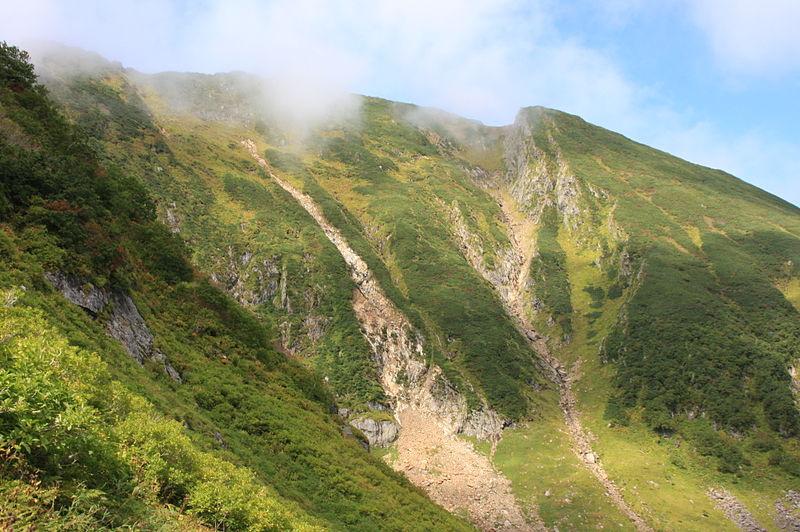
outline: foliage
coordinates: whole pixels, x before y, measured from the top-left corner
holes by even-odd
[[[531,263],[530,276],[537,281],[534,287],[534,292],[554,315],[565,334],[569,334],[571,330],[571,321],[572,305],[570,299],[569,280],[565,265],[565,254],[557,240],[560,222],[556,209],[551,208],[546,210],[543,216],[537,237],[537,246],[538,254]]]
[[[613,392],[605,408],[607,418],[623,426],[639,419],[661,434],[682,433],[695,442],[700,452],[719,460],[719,468],[731,473],[746,465],[741,444],[724,433],[740,437],[760,428],[784,439],[779,447],[791,456],[792,440],[784,440],[798,434],[800,418],[787,369],[798,356],[800,333],[798,313],[779,290],[781,279],[793,278],[800,255],[800,210],[725,173],[693,165],[589,124],[574,116],[536,108],[519,116],[530,125],[538,146],[557,146],[563,162],[583,185],[582,212],[569,222],[585,226],[572,234],[579,249],[599,255],[595,263],[604,271],[606,284],[577,287],[590,296],[592,311],[582,316],[589,325],[605,320],[606,308],[614,309],[616,322],[601,345],[601,355],[613,364]],[[685,422],[700,417],[721,431],[693,429],[704,422]],[[553,223],[543,215],[542,230],[567,218],[562,212]],[[548,301],[547,310],[558,305]]]
[[[4,40],[0,45],[0,82],[10,87],[14,90],[22,90],[33,87],[36,82],[36,77],[33,66],[30,62],[30,58],[27,52],[16,47],[8,44]]]
[[[121,171],[105,167],[95,149],[105,149],[105,141],[91,143],[56,112],[41,92],[28,87],[16,93],[4,85],[0,90],[5,117],[27,136],[0,138],[0,167],[4,209],[0,221],[0,286],[8,303],[0,307],[0,490],[3,525],[15,519],[17,526],[96,528],[145,527],[172,529],[208,527],[232,530],[319,530],[458,530],[470,527],[448,514],[343,433],[340,418],[330,414],[334,399],[317,373],[276,351],[274,331],[204,278],[195,275],[186,258],[190,255],[181,240],[154,220],[154,202],[138,180],[122,173],[151,162],[137,157],[119,159]],[[109,308],[91,314],[68,302],[44,280],[44,271],[67,272],[100,290],[121,290],[131,295],[153,336],[156,347],[181,374],[182,383],[170,380],[158,358],[139,365],[105,332]],[[342,265],[327,251],[321,269],[337,264],[329,279],[347,278]],[[299,270],[303,262],[302,246],[284,248]],[[199,213],[208,196],[199,188],[196,203]],[[287,212],[298,217],[299,209],[285,209],[264,222],[268,223]],[[342,300],[352,285],[340,284],[336,297]],[[199,178],[174,161],[171,170]],[[197,228],[220,229],[197,216]],[[146,135],[128,137],[142,143],[153,136],[145,124]],[[309,231],[320,243],[319,230],[309,223]],[[28,287],[8,296],[8,286]],[[167,168],[170,153],[157,153]]]

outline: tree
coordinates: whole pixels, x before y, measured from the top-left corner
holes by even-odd
[[[36,84],[36,75],[28,53],[3,41],[0,45],[0,79],[6,84],[16,91],[31,87]]]

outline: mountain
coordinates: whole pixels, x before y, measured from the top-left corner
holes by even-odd
[[[797,526],[800,463],[798,394],[800,279],[800,209],[718,170],[693,165],[561,112],[537,107],[522,109],[510,126],[491,127],[439,111],[368,97],[344,97],[333,112],[297,122],[268,81],[246,74],[141,74],[86,52],[58,48],[35,59],[40,79],[74,127],[52,118],[81,142],[79,151],[65,140],[51,147],[38,138],[52,127],[28,125],[14,110],[29,93],[44,101],[43,91],[8,79],[3,119],[4,214],[11,251],[6,286],[29,286],[11,310],[40,308],[59,342],[100,354],[118,386],[144,398],[161,423],[210,459],[232,464],[300,526],[372,530],[454,529],[465,525],[429,502],[406,478],[441,506],[485,530],[593,529],[688,530],[782,529]],[[203,493],[163,486],[142,510],[217,526],[209,507],[224,508],[210,488]],[[62,472],[48,470],[23,448],[14,454],[63,492]],[[129,338],[120,323],[143,324],[129,353],[109,338]],[[60,163],[24,162],[40,153],[45,145]],[[126,415],[96,421],[116,434]],[[126,458],[127,439],[103,439]],[[111,392],[97,388],[90,401],[106,401]],[[144,463],[166,454],[153,445]],[[21,180],[33,167],[38,180]],[[140,434],[139,445],[158,438]]]
[[[274,530],[466,530],[472,528],[439,508],[401,476],[363,450],[365,438],[332,413],[333,398],[316,375],[275,349],[275,329],[261,323],[190,265],[188,247],[156,219],[155,203],[138,179],[102,162],[83,131],[74,127],[49,102],[23,52],[4,44],[0,50],[0,128],[2,283],[0,366],[0,520],[5,528],[82,529],[96,528]]]

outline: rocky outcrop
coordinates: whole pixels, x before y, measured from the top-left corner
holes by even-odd
[[[369,418],[356,418],[349,422],[352,426],[360,430],[367,438],[371,447],[388,447],[398,438],[399,428],[396,422],[385,420],[379,421]]]
[[[176,233],[181,233],[181,224],[182,220],[180,218],[176,213],[177,207],[176,202],[170,202],[170,207],[166,209],[165,213],[166,223],[171,232]]]
[[[108,302],[108,295],[107,291],[96,287],[90,283],[82,281],[79,277],[67,276],[59,272],[46,272],[45,277],[56,289],[60,291],[68,301],[83,308],[96,315],[103,309]]]
[[[370,448],[370,444],[359,437],[355,434],[350,426],[342,424],[340,427],[344,436],[355,440],[368,452]]]
[[[95,318],[103,309],[108,309],[108,317],[105,323],[106,332],[121,343],[127,352],[140,366],[147,360],[151,360],[163,366],[164,371],[174,382],[183,382],[180,374],[170,363],[167,356],[154,346],[154,338],[132,299],[121,290],[115,289],[99,288],[79,277],[67,276],[59,272],[49,272],[44,275],[48,281],[63,294],[67,300],[90,312]]]
[[[509,246],[496,251],[495,267],[489,267],[484,258],[486,252],[482,238],[470,230],[458,202],[454,200],[449,206],[440,201],[441,205],[446,208],[453,233],[461,252],[472,266],[495,287],[502,287],[506,288],[514,282],[521,258],[514,251],[513,247]]]
[[[460,432],[468,436],[472,436],[484,440],[497,440],[502,430],[506,423],[497,413],[491,410],[473,410],[461,425]]]
[[[235,250],[233,246],[228,246],[224,259],[218,263],[210,278],[233,296],[237,301],[246,306],[257,306],[271,299],[278,291],[279,287],[285,287],[286,281],[285,266],[282,273],[279,267],[283,257],[278,253],[266,259],[254,260],[252,251],[246,248],[240,251]],[[288,305],[284,289],[281,300],[282,308]]]
[[[298,285],[303,286],[298,282],[292,283],[285,258],[280,254],[273,254],[265,258],[258,256],[249,246],[237,247],[230,245],[214,267],[214,271],[210,276],[212,280],[244,306],[253,307],[269,302],[282,313],[282,319],[278,324],[281,347],[294,356],[311,352],[326,334],[331,318],[318,312],[324,293],[323,288],[318,285],[304,287],[300,293]],[[307,272],[315,260],[314,255],[306,254],[303,258],[303,265]]]
[[[587,200],[579,181],[568,165],[562,154],[561,149],[551,133],[542,135],[540,130],[547,128],[549,119],[540,115],[532,115],[532,110],[522,110],[511,127],[505,142],[504,160],[506,168],[504,179],[511,196],[528,212],[535,223],[540,222],[544,211],[550,207],[556,207],[566,227],[572,232],[586,238],[591,231],[586,227],[590,224],[590,211],[585,208]],[[609,196],[601,189],[594,187],[588,190],[588,196],[604,200]],[[536,144],[535,138],[540,138],[546,136],[542,146]],[[532,125],[535,120],[543,121]]]

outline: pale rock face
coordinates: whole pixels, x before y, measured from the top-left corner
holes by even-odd
[[[378,368],[381,385],[395,412],[411,407],[434,415],[451,435],[460,431],[473,413],[469,411],[466,400],[447,380],[439,366],[426,363],[425,340],[408,319],[385,294],[365,262],[351,247],[339,230],[328,222],[313,199],[277,176],[271,175],[275,182],[295,198],[314,219],[345,260],[355,285],[352,305],[366,340],[371,346],[373,360]],[[254,142],[248,139],[241,142],[260,165],[269,171],[268,165],[260,155]],[[470,425],[476,434],[485,434],[492,426],[502,427],[502,423],[482,422],[473,421]],[[483,409],[489,420],[499,419],[496,413]]]
[[[468,436],[473,436],[485,440],[495,438],[499,435],[505,424],[504,420],[495,412],[491,410],[473,410],[464,422],[461,428],[461,432]]]
[[[393,443],[398,437],[399,429],[398,425],[394,422],[386,420],[381,421],[377,421],[370,418],[358,418],[350,421],[350,424],[361,431],[367,438],[371,447],[387,447]]]
[[[274,255],[268,259],[253,262],[252,250],[246,249],[239,254],[230,245],[227,250],[225,262],[220,263],[216,266],[217,271],[211,274],[211,279],[234,297],[237,301],[246,306],[256,306],[272,298],[280,288],[282,297],[280,303],[281,308],[286,308],[290,306],[285,291],[287,281],[285,269],[281,271],[278,267],[282,259],[281,255]]]
[[[170,207],[166,209],[166,224],[169,228],[171,232],[176,233],[181,233],[181,220],[175,212],[177,208],[176,202],[171,202]]]
[[[67,276],[59,272],[46,272],[45,277],[55,288],[61,292],[68,301],[89,311],[93,314],[97,314],[108,302],[107,292],[87,283],[83,283],[81,279],[77,277]]]
[[[345,260],[354,283],[352,305],[364,336],[370,346],[382,387],[402,430],[394,422],[359,418],[350,422],[355,427],[359,427],[373,445],[388,445],[397,437],[398,460],[391,465],[427,491],[435,501],[451,511],[466,508],[471,520],[484,529],[495,529],[498,523],[509,523],[506,528],[517,530],[543,530],[544,526],[528,526],[511,492],[510,482],[497,472],[486,457],[477,453],[468,442],[454,436],[459,431],[497,441],[502,424],[498,414],[485,407],[477,411],[470,411],[466,400],[447,379],[439,366],[431,363],[425,352],[425,340],[409,320],[385,294],[364,261],[352,249],[338,230],[327,221],[311,198],[276,176],[270,176],[297,200],[314,219]],[[243,144],[267,172],[269,167],[259,154],[253,141],[244,139]],[[435,482],[422,456],[431,456],[443,474]],[[471,484],[462,480],[465,466],[473,473],[472,477],[479,480]],[[492,486],[491,490],[484,489],[486,484]]]
[[[131,357],[141,366],[148,359],[161,363],[166,374],[175,382],[183,382],[180,374],[170,363],[167,357],[153,345],[153,336],[131,298],[122,291],[99,288],[77,277],[66,276],[59,272],[49,272],[44,275],[48,281],[63,294],[67,300],[89,311],[95,316],[108,305],[111,314],[105,324],[107,333],[120,342]]]
[[[505,143],[505,160],[507,171],[505,178],[512,196],[522,205],[528,206],[533,220],[538,223],[544,210],[551,206],[556,206],[561,214],[567,227],[574,232],[583,225],[584,211],[581,207],[582,193],[577,179],[564,160],[559,147],[552,135],[548,135],[548,152],[542,149],[534,143],[532,131],[526,115],[519,115]],[[590,192],[596,197],[605,197],[603,191],[597,189]]]

